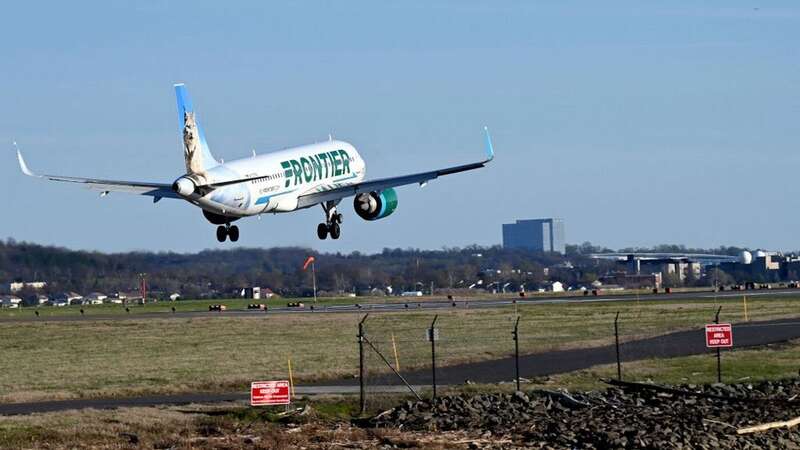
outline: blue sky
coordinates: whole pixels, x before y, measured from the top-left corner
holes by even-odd
[[[728,244],[775,249],[799,249],[800,92],[800,7],[794,2],[573,2],[481,2],[436,0],[421,2],[237,2],[235,8],[226,2],[18,2],[5,6],[0,38],[0,149],[6,141],[5,163],[0,165],[0,189],[9,194],[0,236],[83,249],[194,251],[221,246],[198,209],[182,202],[116,194],[103,198],[82,188],[28,179],[18,172],[11,140],[17,138],[33,170],[67,175],[172,182],[183,170],[172,84],[181,80],[189,86],[213,152],[224,159],[325,139],[329,133],[354,144],[367,161],[369,177],[389,176],[475,160],[482,156],[481,128],[485,123],[492,131],[498,159],[487,169],[399,189],[399,209],[386,220],[366,223],[353,214],[350,200],[342,203],[345,219],[341,240],[318,242],[315,232],[321,209],[239,221],[242,246],[306,245],[322,251],[377,251],[384,247],[432,247],[499,244],[501,224],[519,218],[564,217],[568,243],[587,241],[614,247],[675,243],[706,247]]]

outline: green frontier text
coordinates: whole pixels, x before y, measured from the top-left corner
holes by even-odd
[[[301,184],[350,173],[350,168],[349,164],[350,160],[348,153],[342,149],[326,152],[281,162],[281,165],[284,170],[285,183],[285,187]]]

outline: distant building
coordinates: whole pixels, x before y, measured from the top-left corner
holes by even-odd
[[[89,303],[86,303],[94,305],[97,304],[103,304],[108,297],[108,296],[102,293],[98,292],[92,292],[85,297],[84,301]]]
[[[632,287],[640,282],[650,283],[645,276],[652,274],[660,274],[662,278],[657,281],[659,285],[665,276],[677,275],[682,283],[688,278],[699,279],[702,273],[702,267],[701,263],[691,260],[687,257],[653,258],[642,258],[632,254],[624,261],[619,261],[617,265],[621,273],[626,273],[629,275],[646,275],[640,280],[633,278],[629,278],[623,282],[615,283],[627,287]],[[642,287],[652,287],[649,285],[645,286],[643,283]],[[617,276],[615,273],[611,276]],[[652,280],[654,284],[656,280]]]
[[[127,302],[134,302],[142,299],[141,293],[135,292],[117,292],[110,297],[113,299],[120,300],[123,304]],[[116,301],[112,303],[117,303]]]
[[[54,297],[49,300],[48,304],[52,306],[61,307],[67,306],[70,304],[69,303],[66,299],[66,297],[63,297],[59,295],[59,296]]]
[[[50,300],[48,296],[43,294],[33,294],[23,299],[23,303],[27,306],[35,306],[44,305],[48,304]]]
[[[261,288],[256,286],[252,286],[254,287],[249,287],[242,290],[241,296],[245,298],[257,300],[261,299]]]
[[[627,289],[660,288],[662,284],[662,273],[660,272],[645,274],[635,274],[623,272],[614,272],[600,278],[600,281],[605,285],[617,285]]]
[[[12,282],[7,284],[6,287],[9,292],[14,293],[18,292],[26,288],[30,289],[39,290],[44,289],[47,285],[47,283],[42,281],[35,281],[31,282]]]
[[[685,258],[679,259],[667,259],[641,260],[641,273],[660,273],[664,277],[671,275],[677,275],[682,283],[689,277],[696,279],[700,279],[702,267],[700,263],[689,260]]]
[[[754,281],[763,282],[776,281],[782,279],[794,280],[798,274],[797,269],[800,265],[797,257],[791,255],[787,256],[782,255],[772,252],[759,251],[752,253],[746,251],[741,254],[739,261],[733,262],[724,262],[719,264],[719,269],[733,276],[740,281]]]
[[[563,219],[555,218],[547,218],[545,219],[538,219],[518,220],[514,223],[502,225],[503,243],[503,247],[508,248],[516,248],[525,249],[542,252],[553,252],[565,254],[565,238],[564,223]]]
[[[68,292],[64,293],[61,293],[55,296],[52,300],[56,303],[70,305],[76,305],[81,304],[83,300],[83,296],[77,293],[73,292]]]
[[[5,308],[18,308],[22,302],[21,298],[11,295],[5,295],[0,300],[0,305]]]

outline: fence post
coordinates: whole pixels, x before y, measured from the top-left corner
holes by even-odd
[[[365,375],[364,358],[364,350],[363,346],[364,342],[364,336],[363,325],[369,314],[366,314],[358,324],[358,333],[359,359],[360,404],[360,413],[363,414],[366,408],[365,387],[364,379]]]
[[[620,349],[619,342],[618,321],[620,313],[619,310],[616,314],[614,321],[615,345],[616,350],[617,372],[617,377],[620,382],[622,380],[621,371]]]
[[[431,343],[432,369],[432,399],[435,400],[437,395],[436,374],[436,368],[435,345],[436,338],[435,331],[435,324],[438,318],[438,313],[434,318],[431,324],[429,331],[429,336]]]
[[[722,383],[721,372],[721,351],[720,347],[716,347],[717,370],[717,375],[718,383]],[[714,323],[719,325],[719,317],[722,307],[720,305],[715,315]]]
[[[513,337],[515,344],[515,367],[516,389],[518,391],[520,391],[520,383],[519,360],[519,339],[518,328],[520,317],[518,314],[515,324],[513,333]]]

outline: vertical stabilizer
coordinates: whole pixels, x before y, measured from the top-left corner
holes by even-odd
[[[176,96],[179,117],[180,131],[182,135],[185,161],[187,173],[202,175],[209,169],[219,164],[211,153],[202,128],[196,116],[191,99],[184,84],[180,83],[174,85]]]

